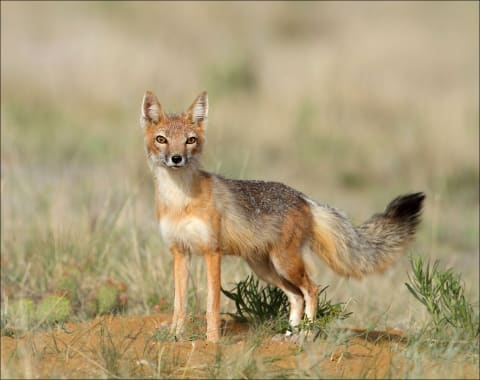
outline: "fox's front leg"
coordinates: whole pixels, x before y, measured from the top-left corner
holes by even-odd
[[[171,249],[174,261],[174,310],[171,328],[171,332],[177,337],[183,334],[185,324],[187,304],[187,293],[189,273],[190,254],[182,250],[175,244]]]
[[[220,332],[220,317],[219,313],[220,299],[220,291],[221,285],[220,281],[221,275],[221,255],[219,251],[205,253],[205,256],[207,272],[207,286],[208,290],[207,299],[207,309],[206,313],[207,325],[207,332],[206,330],[207,341],[216,342],[219,340]]]

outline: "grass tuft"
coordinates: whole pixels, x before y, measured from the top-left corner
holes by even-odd
[[[432,323],[434,331],[439,334],[448,334],[455,330],[455,333],[468,337],[478,337],[480,333],[479,318],[479,314],[475,313],[473,305],[468,301],[465,295],[464,284],[459,274],[453,272],[451,268],[447,269],[441,269],[438,259],[431,266],[430,262],[424,263],[422,256],[412,256],[410,260],[412,272],[409,276],[409,283],[404,283],[410,292],[419,302],[425,306],[432,319]]]
[[[285,332],[289,327],[289,304],[288,299],[284,292],[278,288],[272,285],[260,286],[259,281],[252,274],[244,280],[237,283],[234,288],[229,291],[222,288],[222,293],[227,297],[235,302],[236,313],[227,313],[240,322],[247,322],[256,326],[269,324],[274,332]],[[351,312],[346,312],[344,303],[335,304],[326,298],[326,290],[328,286],[324,286],[318,293],[318,301],[315,321],[304,320],[298,328],[301,330],[314,330],[325,331],[327,325],[331,322],[337,319],[347,319],[351,314]]]

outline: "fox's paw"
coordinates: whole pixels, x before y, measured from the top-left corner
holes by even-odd
[[[271,340],[277,342],[289,342],[302,345],[305,339],[305,333],[303,332],[298,332],[292,333],[291,331],[287,331],[287,333],[283,334],[277,334],[273,336]]]
[[[272,341],[277,342],[281,342],[286,340],[286,338],[285,334],[280,333],[275,335],[271,338]]]
[[[169,324],[168,322],[163,322],[160,326],[159,330],[162,331],[169,336],[170,340],[175,341],[179,341],[184,340],[184,324],[177,321],[178,322],[173,322]]]
[[[290,342],[296,344],[302,345],[306,342],[313,342],[318,337],[319,333],[318,331],[307,331],[304,330],[300,331],[295,331],[297,332],[288,331],[284,334],[277,334],[272,337],[271,341],[282,342]]]

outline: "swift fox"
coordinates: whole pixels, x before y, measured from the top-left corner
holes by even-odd
[[[163,240],[170,248],[174,261],[174,309],[171,330],[177,335],[182,333],[186,316],[187,291],[190,254],[202,254],[206,261],[208,291],[206,312],[207,326],[206,336],[208,341],[219,341],[219,315],[221,255],[241,256],[261,279],[282,289],[290,301],[289,321],[292,327],[298,326],[304,314],[312,321],[315,317],[318,287],[308,276],[303,256],[308,250],[317,253],[337,274],[359,278],[370,273],[384,271],[406,248],[413,239],[419,221],[425,194],[415,193],[397,197],[386,208],[384,212],[376,214],[356,228],[343,213],[335,208],[315,201],[303,194],[281,183],[252,180],[239,180],[229,179],[201,170],[199,159],[205,140],[208,112],[207,92],[201,93],[186,111],[178,114],[166,113],[154,93],[146,91],[140,112],[148,164],[154,176],[156,204],[156,215]]]

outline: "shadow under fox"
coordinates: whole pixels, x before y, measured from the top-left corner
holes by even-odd
[[[343,213],[335,208],[315,201],[300,192],[281,183],[250,180],[234,180],[203,171],[200,166],[199,157],[205,142],[208,111],[208,100],[206,92],[201,93],[184,113],[166,114],[153,92],[146,91],[141,110],[141,120],[148,163],[153,174],[156,193],[156,214],[162,237],[173,253],[175,292],[172,331],[181,335],[185,321],[190,254],[202,254],[206,261],[208,294],[207,299],[207,341],[219,340],[220,264],[222,255],[241,256],[261,279],[282,289],[288,297],[290,304],[290,325],[296,327],[305,314],[312,321],[315,317],[318,287],[309,277],[303,256],[309,250],[318,255],[338,274],[358,278],[370,273],[383,271],[404,251],[413,238],[418,224],[425,195],[420,192],[397,197],[386,208],[384,212],[376,214],[356,228]]]

